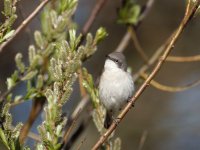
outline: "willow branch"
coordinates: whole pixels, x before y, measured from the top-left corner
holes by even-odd
[[[0,46],[0,52],[2,52],[3,48],[7,45],[21,32],[31,21],[40,11],[49,1],[50,0],[43,0],[33,12],[23,21],[15,31],[12,37],[7,40],[8,41],[3,42]]]
[[[197,86],[200,85],[200,79],[199,79],[195,81],[186,85],[177,87],[174,87],[161,84],[158,82],[154,80],[151,80],[150,84],[154,87],[160,90],[168,92],[179,92],[184,91]],[[145,79],[147,79],[148,75],[146,73],[142,73],[141,76],[142,77]]]
[[[140,87],[135,94],[130,100],[123,110],[120,113],[117,118],[116,122],[113,122],[107,131],[101,136],[97,142],[93,147],[92,150],[97,150],[105,141],[109,136],[115,129],[129,111],[140,96],[144,91],[146,88],[150,83],[150,82],[160,70],[167,57],[172,50],[176,41],[183,30],[194,15],[200,3],[200,0],[198,0],[195,4],[191,9],[191,11],[186,12],[186,13],[178,28],[168,44],[164,52],[160,58],[158,62],[154,68],[151,73],[145,81]]]

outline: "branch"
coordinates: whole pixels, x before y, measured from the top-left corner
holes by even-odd
[[[144,130],[141,137],[139,145],[138,150],[142,150],[142,149],[147,138],[148,132],[147,130]]]
[[[28,135],[28,137],[38,142],[41,142],[41,140],[40,136],[32,132],[29,132]],[[14,126],[11,126],[12,129],[14,129]]]
[[[76,114],[75,118],[73,118],[72,122],[69,128],[68,127],[68,131],[67,129],[65,133],[64,133],[62,145],[65,145],[69,139],[69,137],[71,133],[74,128],[76,123],[81,111],[83,110],[81,109],[79,109],[79,110]]]
[[[127,30],[125,34],[119,44],[115,51],[118,52],[123,52],[126,48],[127,47],[130,40],[131,36],[130,32]]]
[[[160,58],[158,62],[154,68],[151,73],[145,81],[140,87],[135,94],[130,100],[128,103],[118,116],[119,119],[112,123],[112,124],[109,128],[99,139],[92,149],[93,150],[97,150],[105,141],[109,136],[115,129],[117,126],[122,120],[134,104],[139,97],[143,92],[149,84],[150,82],[155,76],[161,68],[167,57],[173,48],[175,43],[182,32],[183,30],[194,15],[200,3],[200,0],[198,0],[195,4],[191,9],[191,11],[186,12],[186,13],[183,19],[175,33],[168,44],[163,54]],[[187,8],[187,10],[189,6],[188,4]]]
[[[82,145],[83,145],[86,140],[86,137],[84,137],[80,144],[78,146],[77,150],[80,150]]]
[[[21,32],[30,22],[39,12],[49,1],[50,0],[43,0],[37,8],[25,19],[15,31],[12,37],[7,40],[8,41],[3,42],[0,46],[0,52],[2,52],[3,48],[7,45]]]
[[[91,116],[90,114],[89,116],[86,117],[88,118],[84,118],[84,119],[79,125],[79,126],[72,135],[66,144],[62,149],[63,150],[67,150],[71,149],[71,148],[74,143],[82,133],[84,130],[85,132],[85,130],[88,126],[90,122],[92,117]]]
[[[91,27],[93,23],[96,18],[96,17],[99,13],[108,0],[98,0],[93,9],[89,17],[82,30],[82,34],[84,35],[87,34],[87,33]]]
[[[131,34],[131,38],[136,49],[140,55],[142,59],[143,59],[145,63],[148,63],[148,57],[145,52],[141,46],[141,45],[138,39],[134,28],[130,26],[129,25],[128,29]]]
[[[138,22],[136,26],[137,28],[140,24],[149,13],[155,1],[156,0],[148,0],[145,6],[144,5],[143,11],[140,16],[138,20]]]
[[[168,92],[179,92],[187,90],[196,86],[200,85],[200,79],[197,80],[184,86],[177,87],[167,86],[159,83],[154,80],[151,80],[150,84],[154,87],[160,90]],[[147,79],[148,75],[146,73],[142,73],[141,76],[145,79]]]
[[[194,56],[184,56],[186,57],[178,56],[169,56],[166,60],[166,61],[173,62],[189,62],[200,61],[200,55],[196,55]]]
[[[29,132],[29,131],[33,124],[35,120],[38,116],[42,110],[45,103],[46,98],[45,97],[41,97],[39,98],[35,98],[35,100],[33,102],[32,108],[30,113],[29,114],[28,120],[26,122],[23,126],[20,133],[19,140],[21,144],[23,144]]]

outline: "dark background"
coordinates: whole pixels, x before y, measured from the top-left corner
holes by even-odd
[[[127,115],[117,128],[116,135],[121,137],[122,141],[122,150],[130,150],[137,149],[143,132],[147,131],[147,137],[142,150],[176,150],[180,149],[185,150],[195,150],[200,149],[200,119],[199,115],[200,111],[200,97],[199,86],[193,88],[183,92],[172,93],[161,91],[149,86],[138,100],[135,107]],[[142,46],[146,53],[150,56],[156,51],[176,28],[183,17],[186,1],[162,0],[156,0],[149,14],[142,23],[138,29],[137,34]],[[126,31],[125,26],[116,23],[116,8],[120,5],[119,1],[110,0],[102,10],[100,14],[96,19],[90,32],[94,33],[101,26],[105,27],[110,35],[99,45],[97,52],[84,64],[96,78],[102,70],[105,55],[115,50]],[[28,28],[19,34],[0,54],[0,91],[5,91],[6,86],[5,82],[7,77],[11,75],[15,68],[14,57],[17,52],[23,53],[25,63],[27,60],[27,50],[29,45],[34,43],[33,36],[33,32],[40,28],[40,17],[38,16],[32,20]],[[182,63],[174,63],[166,62],[158,74],[155,79],[161,83],[172,86],[181,86],[192,82],[200,78],[200,62]],[[184,32],[180,37],[171,55],[184,56],[190,56],[200,54],[199,46],[200,22],[200,18],[198,15],[187,27]],[[75,16],[75,20],[80,30],[87,19],[96,1],[86,0],[80,0]],[[78,144],[85,138],[87,138],[81,149],[90,149],[93,144],[97,141],[99,135],[92,121],[89,126],[76,144],[73,149],[76,149]],[[136,51],[131,41],[124,53],[127,57],[128,64],[132,68],[134,74],[142,66],[143,61]],[[39,3],[39,1],[29,0],[21,0],[18,4],[22,11],[18,11],[18,18],[14,26],[16,28],[23,20],[22,16],[27,17]],[[20,121],[25,122],[28,116],[28,113],[31,107],[31,102],[27,102],[12,108],[13,118],[13,125]],[[76,82],[74,92],[69,101],[64,109],[65,112],[70,113],[76,105],[80,98],[79,93],[78,85]],[[37,133],[36,127],[41,122],[41,118],[37,118],[32,131]],[[24,87],[22,83],[15,91],[17,93],[24,93]],[[28,144],[34,146],[33,140],[28,140]],[[0,0],[0,7],[2,10],[2,0]],[[144,0],[138,2],[144,4]]]

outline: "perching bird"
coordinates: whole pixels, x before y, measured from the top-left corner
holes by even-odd
[[[118,52],[114,52],[108,55],[104,65],[104,69],[102,74],[100,78],[99,87],[99,92],[100,100],[103,104],[107,110],[106,117],[104,122],[104,126],[105,128],[109,128],[113,120],[113,117],[115,113],[121,109],[132,96],[134,91],[134,83],[131,75],[127,71],[127,66],[125,57],[122,53]]]

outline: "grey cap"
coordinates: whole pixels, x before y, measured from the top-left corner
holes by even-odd
[[[123,53],[119,52],[114,52],[110,53],[108,56],[107,54],[107,59],[109,59],[116,63],[117,64],[119,68],[123,69],[125,72],[127,69],[127,65],[125,55],[124,57]]]

